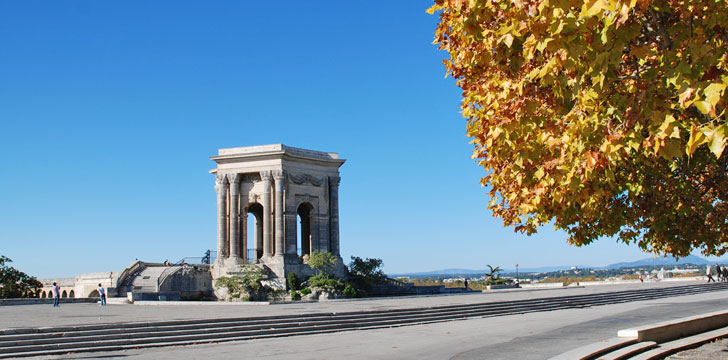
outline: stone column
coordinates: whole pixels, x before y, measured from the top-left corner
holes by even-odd
[[[248,250],[247,252],[248,244],[248,236],[250,236],[247,231],[248,225],[247,220],[248,222],[248,214],[247,210],[243,208],[241,214],[241,231],[240,229],[241,237],[241,256],[243,263],[247,263],[253,261],[248,258]]]
[[[229,234],[230,242],[230,256],[236,263],[239,262],[240,254],[240,244],[239,221],[239,208],[238,204],[239,196],[239,182],[240,174],[228,174],[227,178],[230,185],[230,224],[229,226],[230,230]]]
[[[217,203],[218,213],[217,217],[218,225],[218,244],[217,251],[218,253],[217,258],[218,262],[221,262],[225,255],[225,246],[227,233],[226,228],[226,212],[227,185],[225,176],[220,174],[216,174],[216,182],[215,189],[217,193]]]
[[[272,211],[270,190],[271,192],[271,174],[268,170],[260,173],[264,185],[263,202],[263,256],[268,257],[272,255],[271,248],[272,243],[271,234],[271,215]]]
[[[335,255],[340,256],[339,235],[339,209],[338,202],[339,186],[341,178],[337,176],[329,176],[329,193],[330,205],[329,209],[330,213],[330,252]]]
[[[282,256],[285,254],[284,239],[284,227],[283,223],[284,217],[284,198],[285,176],[284,171],[274,171],[273,175],[275,183],[275,204],[274,208],[275,214],[275,256]]]

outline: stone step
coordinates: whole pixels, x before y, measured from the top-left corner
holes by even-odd
[[[624,347],[599,357],[599,360],[619,360],[630,359],[634,356],[656,347],[657,343],[653,341],[644,341],[646,342],[641,342]]]
[[[637,360],[645,360],[662,359],[667,356],[674,353],[696,347],[720,338],[728,337],[728,327],[725,327],[692,336],[660,344],[657,348],[641,354],[631,359]]]
[[[637,359],[642,360],[661,359],[670,354],[689,348],[698,346],[718,338],[728,337],[728,327],[722,327],[728,324],[728,310],[724,310],[639,327],[630,329],[620,330],[617,338],[584,346],[556,356],[549,360],[579,359],[583,360],[600,359]]]
[[[636,338],[611,338],[606,340],[601,341],[583,346],[558,355],[551,358],[548,360],[580,360],[593,359],[618,349],[637,343]]]

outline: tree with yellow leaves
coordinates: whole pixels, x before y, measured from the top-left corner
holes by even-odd
[[[462,112],[468,122],[467,131],[475,147],[474,156],[487,173],[480,182],[489,189],[493,214],[520,232],[531,234],[546,223],[567,232],[570,244],[583,245],[602,237],[616,237],[626,243],[636,243],[645,251],[682,257],[699,248],[703,254],[722,255],[728,250],[728,158],[724,151],[728,137],[726,108],[728,77],[728,3],[722,0],[438,0],[428,11],[441,16],[434,42],[451,55],[444,62],[447,71],[463,90]]]

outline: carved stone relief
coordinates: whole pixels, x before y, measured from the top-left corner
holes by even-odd
[[[314,186],[320,187],[324,182],[324,178],[320,178],[309,174],[289,174],[289,179],[294,183],[300,185],[305,183],[309,183]]]

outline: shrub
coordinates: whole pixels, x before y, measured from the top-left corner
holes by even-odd
[[[262,284],[262,280],[265,280],[267,277],[264,270],[254,264],[245,264],[240,267],[241,272],[237,275],[226,277],[220,277],[216,279],[215,286],[219,288],[223,288],[227,289],[229,295],[233,298],[244,298],[249,299],[250,295],[253,293],[265,292],[267,290]]]
[[[312,290],[309,288],[304,288],[300,291],[301,295],[308,295],[312,293]]]
[[[292,272],[287,275],[286,280],[287,278],[287,285],[290,290],[299,290],[300,288],[300,281],[296,273]]]
[[[337,290],[341,290],[345,287],[346,283],[338,279],[332,278],[321,274],[309,277],[308,283],[310,287],[315,288],[313,287],[320,288],[326,290],[332,291]]]
[[[344,296],[351,298],[358,298],[362,296],[361,292],[351,284],[347,284],[342,292]]]

